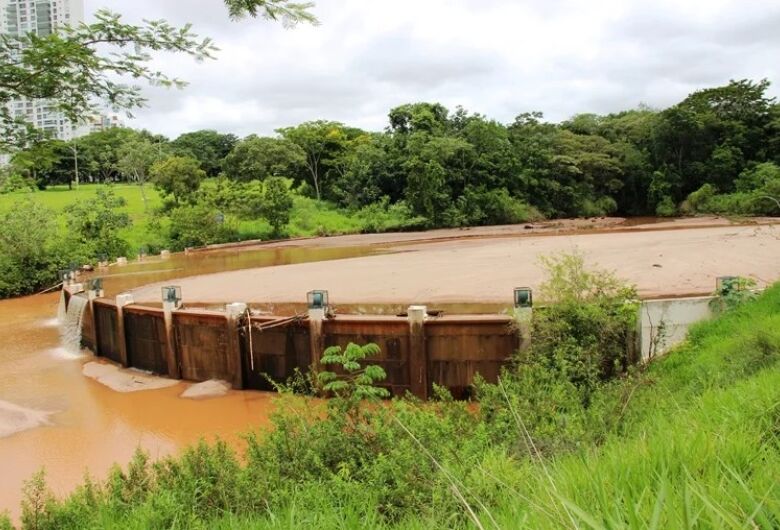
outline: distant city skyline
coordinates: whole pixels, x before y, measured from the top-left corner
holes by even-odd
[[[0,0],[0,33],[17,36],[32,33],[43,36],[50,34],[67,25],[76,25],[84,21],[84,0]],[[91,129],[91,123],[73,124],[47,100],[35,100],[25,98],[14,101],[11,105],[14,116],[23,118],[37,128],[59,139],[68,140],[89,133]]]

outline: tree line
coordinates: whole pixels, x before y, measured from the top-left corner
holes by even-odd
[[[537,112],[519,114],[509,125],[459,107],[453,111],[437,103],[412,103],[391,109],[384,132],[371,132],[332,121],[313,121],[278,129],[275,136],[250,135],[244,139],[210,130],[189,132],[171,140],[160,135],[124,128],[108,129],[68,142],[47,139],[16,153],[4,181],[6,189],[28,185],[39,187],[75,181],[76,161],[81,181],[145,183],[166,164],[168,177],[155,180],[176,202],[199,187],[200,179],[219,178],[240,185],[279,176],[291,180],[298,193],[354,210],[377,203],[402,204],[427,228],[516,222],[535,216],[667,215],[702,212],[746,214],[779,214],[780,208],[772,199],[780,197],[780,105],[767,95],[769,81],[739,80],[720,87],[696,91],[676,105],[660,111],[645,107],[606,115],[579,114],[561,123],[549,123]]]

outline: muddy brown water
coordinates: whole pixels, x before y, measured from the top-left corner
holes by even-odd
[[[91,359],[91,355],[73,356],[62,347],[56,317],[60,293],[0,301],[0,461],[3,467],[0,482],[0,513],[7,510],[15,518],[19,518],[22,484],[36,471],[45,468],[48,482],[56,494],[63,495],[82,482],[86,472],[97,478],[103,478],[114,462],[126,463],[139,445],[155,458],[171,454],[203,437],[209,441],[219,437],[240,448],[242,433],[268,424],[273,394],[249,391],[243,392],[232,391],[223,397],[201,400],[189,400],[178,397],[189,384],[181,383],[169,388],[129,393],[118,393],[81,374],[82,365]],[[170,259],[151,258],[122,267],[114,267],[94,273],[104,278],[107,296],[141,285],[171,278],[246,268],[363,256],[382,251],[373,247],[347,248],[274,248],[244,251],[228,250],[216,252],[172,255]],[[26,421],[44,420],[44,424],[13,433]]]

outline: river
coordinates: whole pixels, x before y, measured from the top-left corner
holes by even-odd
[[[13,518],[19,518],[23,482],[41,468],[45,468],[48,483],[56,494],[64,495],[82,482],[86,472],[101,480],[115,462],[126,463],[139,446],[156,458],[171,454],[203,437],[209,441],[219,437],[240,447],[240,433],[268,424],[273,394],[249,391],[232,391],[222,398],[191,400],[178,397],[188,383],[162,389],[120,394],[81,374],[82,365],[91,359],[91,354],[72,355],[62,346],[56,317],[60,293],[54,293],[0,301],[0,460],[2,467],[0,486],[0,514],[7,509]],[[185,255],[176,253],[169,259],[152,258],[96,273],[103,277],[107,296],[150,282],[227,270],[363,256],[377,251],[376,247],[300,248],[293,247],[244,250],[226,250]]]

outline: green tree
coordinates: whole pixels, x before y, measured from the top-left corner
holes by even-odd
[[[206,176],[205,172],[200,167],[200,163],[192,158],[176,156],[172,156],[166,159],[155,162],[150,169],[150,174],[156,187],[165,194],[171,196],[177,206],[182,202],[190,202]]]
[[[293,205],[293,199],[289,191],[288,186],[284,179],[279,177],[271,177],[265,181],[265,190],[263,208],[263,214],[272,226],[275,234],[277,235],[281,234],[283,229],[290,222],[290,216]]]
[[[4,227],[0,231],[0,269],[3,273],[0,277],[0,297],[15,296],[32,292],[42,287],[51,285],[57,277],[58,268],[67,258],[63,256],[58,258],[57,246],[58,230],[54,212],[32,201],[21,201],[8,211],[0,214],[0,224]]]
[[[60,140],[45,140],[32,143],[24,150],[15,152],[11,160],[11,166],[14,171],[29,178],[42,190],[49,185],[64,182],[70,184],[70,175],[60,169],[67,164],[67,144]]]
[[[215,243],[220,243],[238,240],[238,231],[229,223],[225,222],[218,211],[205,204],[186,204],[174,208],[170,213],[169,242],[172,250],[183,250],[188,247],[197,247]]]
[[[148,202],[145,190],[145,185],[148,179],[152,165],[162,157],[162,151],[159,145],[154,144],[148,140],[139,138],[123,144],[117,153],[118,159],[116,165],[118,170],[129,181],[137,183],[140,188],[144,205],[144,211],[148,211]]]
[[[321,199],[328,183],[324,182],[328,166],[328,161],[334,159],[343,150],[350,137],[349,131],[341,123],[321,120],[303,123],[297,126],[277,130],[285,139],[298,145],[305,152],[305,169],[314,189],[317,200]]]
[[[222,134],[212,130],[200,130],[195,132],[184,133],[171,142],[171,147],[176,155],[187,156],[197,159],[201,163],[201,167],[209,177],[216,177],[223,168],[223,160],[234,148],[238,140],[234,134]]]
[[[309,10],[315,5],[311,2],[296,2],[289,0],[225,0],[225,3],[228,8],[231,18],[236,19],[240,19],[247,16],[254,17],[262,17],[266,19],[275,21],[280,20],[288,27],[300,23],[318,24],[317,18]]]
[[[216,48],[209,38],[200,38],[191,31],[190,24],[178,29],[163,20],[146,21],[140,25],[124,24],[121,15],[100,9],[94,14],[95,21],[45,35],[30,33],[19,36],[3,35],[0,39],[0,147],[5,149],[23,147],[35,133],[32,125],[13,115],[9,103],[17,98],[48,99],[75,124],[91,113],[96,102],[103,102],[115,109],[131,110],[146,103],[137,81],[143,80],[157,86],[183,86],[183,81],[168,76],[152,66],[152,52],[165,51],[188,55],[198,60],[212,58]],[[249,16],[281,21],[289,26],[299,22],[317,23],[316,19],[309,10],[313,4],[293,2],[289,0],[225,0],[230,16],[235,19]]]
[[[72,204],[65,209],[66,225],[68,229],[68,238],[78,249],[79,255],[86,260],[96,260],[104,256],[111,258],[128,255],[129,245],[120,235],[120,230],[129,226],[131,222],[128,214],[122,210],[126,205],[124,198],[116,196],[112,190],[98,189],[95,197]]]
[[[300,146],[286,139],[280,138],[260,137],[252,135],[237,143],[224,160],[224,172],[227,177],[238,181],[263,180],[270,176],[277,176],[294,177],[306,163],[306,154]]]

